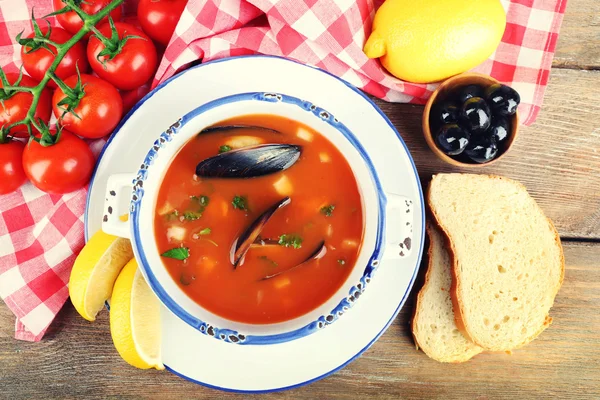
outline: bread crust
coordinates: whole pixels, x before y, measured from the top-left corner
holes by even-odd
[[[430,243],[427,254],[428,256],[428,263],[423,285],[419,291],[416,297],[415,304],[410,322],[411,328],[411,333],[417,349],[424,347],[419,344],[417,337],[418,328],[415,322],[419,314],[420,304],[422,300],[424,293],[424,288],[428,285],[431,269],[432,247]],[[426,223],[426,233],[431,241],[431,234],[430,227],[429,223]]]
[[[473,340],[472,336],[467,329],[463,321],[463,316],[461,310],[461,302],[456,294],[458,289],[460,286],[456,272],[458,263],[455,254],[455,248],[444,226],[439,223],[439,219],[434,209],[431,205],[430,199],[431,191],[431,186],[433,182],[439,174],[434,174],[427,188],[426,198],[427,206],[431,214],[436,225],[442,233],[450,256],[452,266],[451,271],[452,275],[450,292],[455,320],[455,323],[460,332],[469,340],[477,344],[482,347],[480,344]]]
[[[431,187],[435,179],[441,175],[455,175],[453,174],[434,174],[427,188],[426,198],[426,202],[432,216],[443,235],[447,243],[452,266],[452,282],[450,291],[454,314],[457,327],[466,338],[481,347],[487,350],[497,351],[497,349],[492,349],[478,341],[470,332],[465,322],[465,319],[463,311],[465,305],[459,295],[461,291],[461,283],[458,277],[458,263],[455,246],[450,237],[431,204]],[[549,309],[553,306],[555,298],[564,280],[565,266],[564,252],[558,231],[550,219],[546,217],[549,224],[555,235],[555,241],[559,249],[561,266],[560,277],[558,284],[553,293],[553,302]],[[552,323],[552,319],[548,314],[545,318],[544,322],[538,331],[524,339],[521,343],[517,344],[513,349],[519,348],[531,342],[548,327]],[[515,180],[498,175],[488,174],[478,174],[481,176],[486,176],[491,179],[497,179],[506,181],[515,184],[520,187],[528,193],[526,187],[521,183]],[[457,175],[478,175],[476,174],[470,174],[460,173]]]
[[[418,343],[418,326],[415,322],[419,316],[420,304],[423,300],[425,290],[429,284],[430,276],[432,269],[432,256],[433,246],[431,242],[432,240],[432,231],[433,227],[432,224],[436,224],[432,217],[426,224],[426,232],[429,237],[430,243],[428,250],[428,259],[427,268],[423,285],[416,297],[416,299],[412,317],[410,320],[411,330],[412,336],[417,350],[424,347]],[[439,362],[454,363],[460,363],[468,361],[477,354],[472,355],[464,354],[463,357],[457,357],[449,359],[444,359],[438,358],[426,353],[431,358]]]

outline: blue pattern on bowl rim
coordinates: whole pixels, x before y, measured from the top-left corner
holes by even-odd
[[[277,93],[267,93],[252,92],[232,95],[211,101],[193,110],[178,120],[159,136],[147,154],[133,181],[133,189],[130,207],[130,215],[134,252],[146,276],[150,286],[167,308],[185,322],[204,334],[226,342],[238,344],[267,345],[291,341],[308,335],[333,323],[352,307],[364,291],[377,270],[385,241],[385,208],[387,201],[375,169],[366,151],[355,136],[329,112],[309,102],[290,96]],[[139,216],[141,201],[144,195],[143,182],[148,178],[148,170],[160,151],[183,126],[198,115],[211,109],[228,103],[248,100],[285,103],[295,105],[321,119],[339,131],[353,146],[364,160],[377,190],[379,207],[375,247],[362,276],[357,284],[352,286],[347,295],[326,315],[322,315],[314,321],[300,328],[284,333],[268,335],[246,335],[235,330],[215,327],[191,315],[180,306],[167,294],[150,269],[146,267],[148,263],[143,247],[137,245],[141,240],[139,228]]]

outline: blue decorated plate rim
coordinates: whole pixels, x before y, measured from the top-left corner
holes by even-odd
[[[192,72],[201,70],[205,67],[228,62],[239,62],[247,59],[283,61],[302,66],[317,71],[342,84],[361,98],[377,112],[395,135],[397,139],[404,149],[409,160],[418,190],[420,205],[420,217],[422,226],[416,265],[409,283],[397,306],[394,311],[378,333],[352,356],[341,362],[338,366],[319,375],[294,384],[271,388],[254,390],[246,389],[238,389],[211,384],[188,376],[165,364],[166,369],[176,375],[191,382],[207,387],[228,392],[250,394],[271,393],[298,388],[316,382],[329,376],[342,369],[356,359],[374,344],[387,329],[397,316],[403,306],[416,278],[419,268],[425,243],[424,239],[425,235],[424,225],[425,221],[425,205],[422,187],[414,161],[402,137],[386,115],[367,95],[350,83],[327,71],[284,57],[271,55],[255,54],[229,57],[205,62],[184,70],[164,81],[151,91],[135,105],[121,121],[102,149],[98,157],[98,161],[92,175],[90,182],[90,189],[93,185],[96,177],[100,172],[100,161],[108,150],[113,140],[121,131],[124,126],[138,109],[142,107],[148,100],[168,85]],[[85,229],[84,234],[86,243],[89,239],[90,197],[88,196],[86,203],[86,212],[84,216]]]

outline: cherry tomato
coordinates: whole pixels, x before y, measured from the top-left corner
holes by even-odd
[[[164,46],[168,45],[169,42],[187,2],[187,0],[140,0],[137,11],[138,19],[142,28],[150,37]]]
[[[28,47],[24,45],[21,49],[21,56],[25,70],[29,73],[30,76],[39,81],[43,79],[46,72],[54,61],[56,52],[56,47],[49,45],[50,51],[46,48],[39,48],[33,51]],[[82,43],[78,42],[69,50],[56,68],[55,73],[59,78],[64,79],[76,73],[76,64],[80,72],[85,73],[88,68],[87,58],[85,56],[85,49]],[[68,41],[72,37],[69,33],[63,29],[55,27],[51,31],[49,39],[57,43],[62,44]],[[47,85],[56,89],[55,81],[50,80]],[[40,28],[45,35],[48,29],[48,27]],[[33,33],[27,37],[32,39]]]
[[[15,92],[8,99],[4,99],[0,105],[0,126],[9,125],[25,118],[27,113],[30,109],[33,98],[32,94],[25,92]],[[36,119],[41,118],[45,123],[49,122],[51,109],[51,93],[48,89],[44,89],[39,99],[34,116]],[[19,125],[11,128],[10,133],[16,137],[28,137],[27,127],[23,125]],[[32,87],[36,86],[38,82],[28,76],[23,75],[19,85],[21,86]],[[6,76],[9,83],[13,84],[17,81],[19,74],[15,73],[7,73]],[[0,98],[3,97],[3,84],[0,79]],[[33,133],[37,131],[33,126]]]
[[[22,160],[23,152],[25,145],[21,142],[13,140],[10,140],[6,143],[0,144],[0,195],[7,194],[13,192],[21,186],[26,180],[26,176],[23,169]]]
[[[33,140],[27,144],[23,153],[23,167],[26,175],[36,187],[48,193],[62,194],[74,191],[84,186],[89,182],[95,163],[94,156],[86,142],[64,129],[55,145],[45,147]]]
[[[118,91],[109,83],[101,79],[91,75],[82,74],[81,78],[84,94],[79,103],[73,110],[78,116],[78,117],[69,112],[65,113],[66,106],[57,104],[66,97],[62,89],[58,88],[55,92],[52,99],[52,105],[55,117],[62,118],[61,124],[72,132],[80,136],[87,138],[100,138],[110,133],[116,127],[122,116],[123,110],[122,100]],[[77,81],[77,75],[68,78],[64,81],[66,85],[72,88],[76,87]]]
[[[133,106],[143,98],[150,90],[150,83],[147,83],[133,90],[129,91],[122,91],[120,92],[123,103],[123,113],[125,114],[129,112]]]
[[[101,56],[99,61],[97,57],[100,52],[105,49],[105,45],[94,35],[90,39],[87,48],[87,57],[94,72],[101,78],[112,84],[120,90],[132,90],[146,83],[156,72],[157,64],[157,56],[156,49],[151,39],[140,30],[128,24],[118,22],[114,24],[120,40],[127,36],[139,36],[140,38],[128,38],[119,53],[111,59],[107,56]],[[108,23],[98,29],[107,38],[111,38],[111,27]]]
[[[56,18],[62,27],[73,34],[77,33],[83,25],[83,23],[79,16],[74,11],[70,11],[63,14],[56,15]],[[111,2],[111,0],[87,0],[83,1],[76,1],[81,9],[88,14],[91,15],[95,14]],[[120,5],[117,8],[110,12],[110,15],[114,21],[120,21],[122,13]],[[64,4],[62,0],[53,0],[53,5],[55,12],[64,8]],[[96,24],[96,26],[100,26],[108,21],[108,17],[106,17]],[[88,35],[85,37],[89,37],[89,33]]]
[[[124,14],[122,18],[121,17],[121,22],[129,24],[139,29],[142,29],[141,24],[140,24],[136,14]]]

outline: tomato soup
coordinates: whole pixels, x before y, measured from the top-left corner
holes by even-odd
[[[244,323],[263,324],[282,322],[304,315],[326,302],[343,284],[355,265],[362,242],[364,226],[361,196],[351,167],[336,147],[319,133],[295,121],[272,115],[252,115],[221,122],[219,126],[239,125],[234,129],[201,133],[187,143],[174,158],[163,178],[156,203],[154,224],[155,236],[164,266],[183,291],[200,306],[221,317]],[[195,174],[197,163],[221,153],[262,144],[289,144],[301,147],[300,157],[289,168],[267,175],[249,178],[200,177]],[[287,197],[290,203],[274,212],[250,246],[242,262],[234,266],[232,260],[232,250],[237,240],[265,210]],[[317,258],[309,258],[315,251],[324,247]]]

